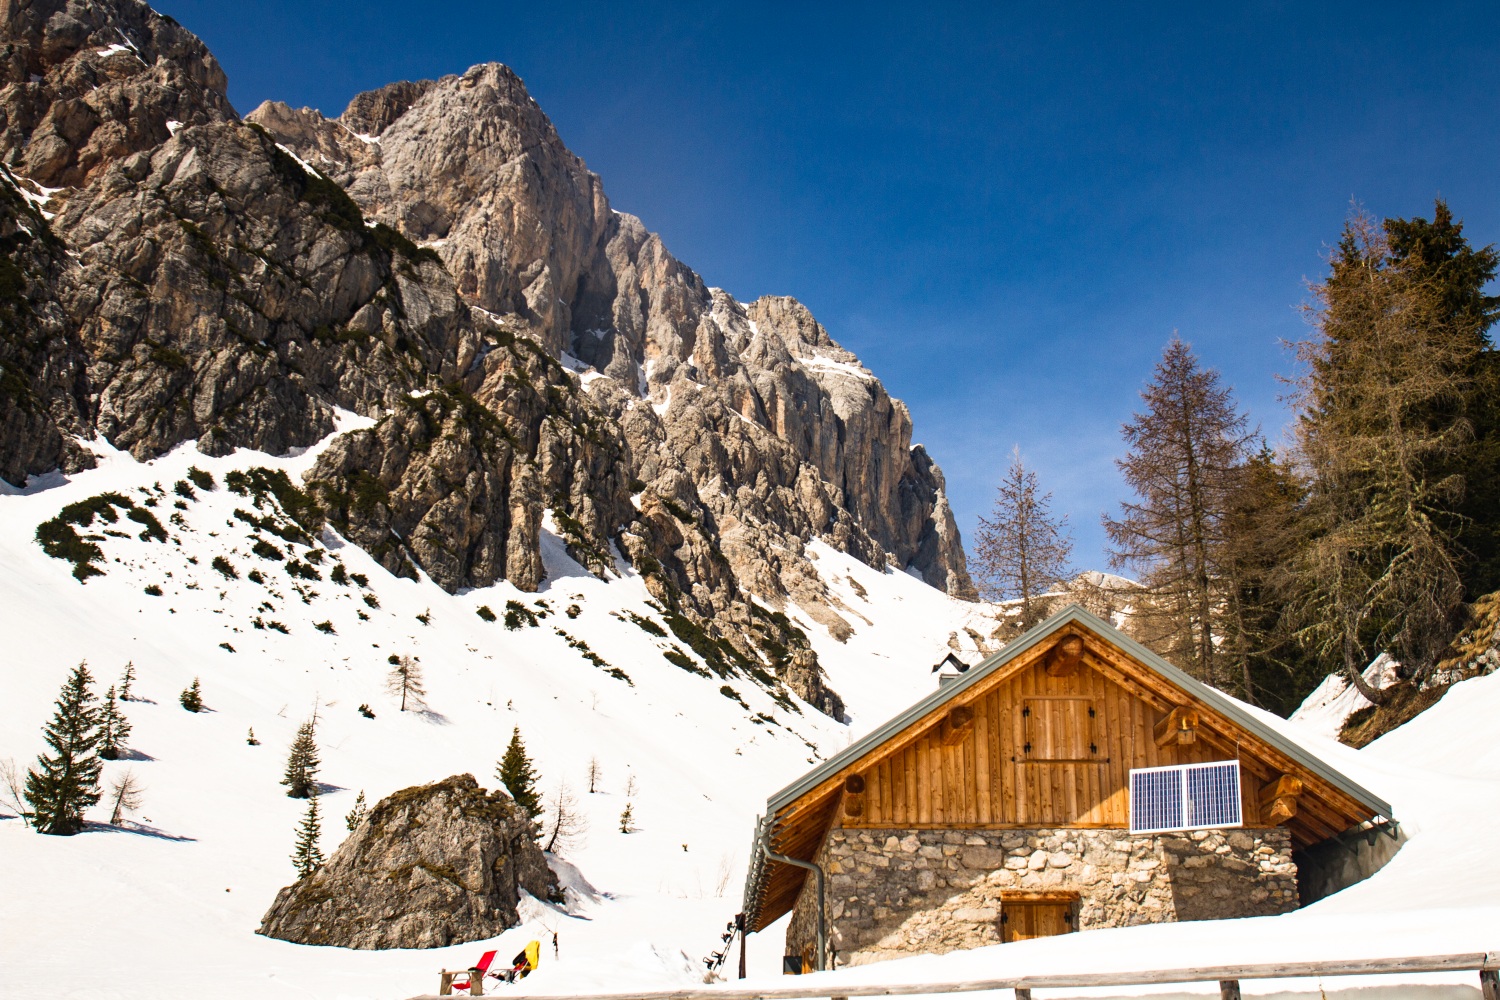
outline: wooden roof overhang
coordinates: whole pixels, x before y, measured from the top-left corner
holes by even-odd
[[[1296,814],[1286,825],[1296,846],[1303,847],[1326,840],[1362,823],[1394,819],[1390,805],[1248,711],[1242,704],[1196,680],[1078,605],[1069,605],[959,678],[945,685],[771,797],[756,830],[743,901],[749,930],[758,931],[794,908],[807,871],[767,858],[761,845],[780,855],[812,861],[837,813],[846,779],[889,756],[941,723],[952,709],[976,700],[1010,676],[1033,665],[1053,648],[1053,639],[1070,632],[1085,636],[1084,663],[1164,713],[1177,706],[1199,711],[1198,738],[1231,758],[1240,758],[1243,768],[1265,782],[1285,773],[1302,779],[1304,786]]]

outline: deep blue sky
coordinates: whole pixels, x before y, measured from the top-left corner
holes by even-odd
[[[1378,216],[1430,215],[1433,197],[1445,196],[1476,244],[1500,240],[1500,7],[1490,3],[966,5],[788,4],[562,4],[152,0],[208,42],[228,72],[231,99],[242,114],[267,98],[339,113],[353,94],[395,80],[440,76],[492,59],[516,68],[571,148],[601,175],[614,207],[639,215],[683,261],[745,301],[766,293],[796,295],[913,410],[916,434],[943,467],[966,541],[1016,443],[1073,523],[1079,565],[1103,564],[1099,514],[1121,500],[1119,426],[1138,404],[1138,392],[1174,329],[1234,386],[1239,401],[1274,440],[1287,420],[1276,375],[1292,367],[1280,341],[1305,335],[1298,308],[1354,198]]]

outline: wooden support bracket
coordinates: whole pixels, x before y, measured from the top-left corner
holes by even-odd
[[[1220,988],[1221,1000],[1241,1000],[1241,990],[1239,980],[1222,980],[1219,982]]]
[[[942,746],[952,746],[961,742],[970,735],[973,729],[974,713],[971,707],[961,706],[952,709],[939,723],[937,737]]]
[[[1292,775],[1282,774],[1263,786],[1259,794],[1259,801],[1264,822],[1270,825],[1281,825],[1297,815],[1298,797],[1302,792],[1304,787],[1302,779]]]
[[[1195,743],[1197,739],[1197,731],[1200,719],[1198,711],[1179,706],[1172,708],[1162,720],[1156,724],[1154,731],[1154,741],[1159,748],[1171,745],[1187,745]]]
[[[844,784],[843,811],[846,817],[853,818],[859,818],[864,814],[866,780],[861,774],[852,774],[846,777]]]
[[[1076,673],[1081,662],[1085,646],[1083,638],[1079,635],[1070,633],[1062,637],[1045,655],[1044,659],[1046,672],[1049,676],[1058,677],[1071,676]]]

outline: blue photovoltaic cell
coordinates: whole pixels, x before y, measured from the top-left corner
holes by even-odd
[[[1240,826],[1242,822],[1239,771],[1238,761],[1132,770],[1130,776],[1130,825],[1133,832],[1157,832],[1203,828]]]
[[[1238,826],[1241,822],[1241,796],[1237,761],[1190,767],[1186,769],[1187,799],[1186,827],[1213,827]]]

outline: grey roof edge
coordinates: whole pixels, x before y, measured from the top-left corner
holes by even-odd
[[[1178,687],[1210,704],[1217,712],[1253,734],[1385,819],[1395,819],[1390,804],[1348,777],[1298,743],[1284,736],[1247,712],[1233,700],[1197,680],[1075,602],[1064,607],[950,683],[939,688],[768,798],[765,815],[766,837],[778,823],[778,813],[802,795],[945,702],[951,701],[1068,623],[1075,622],[1095,632]]]

